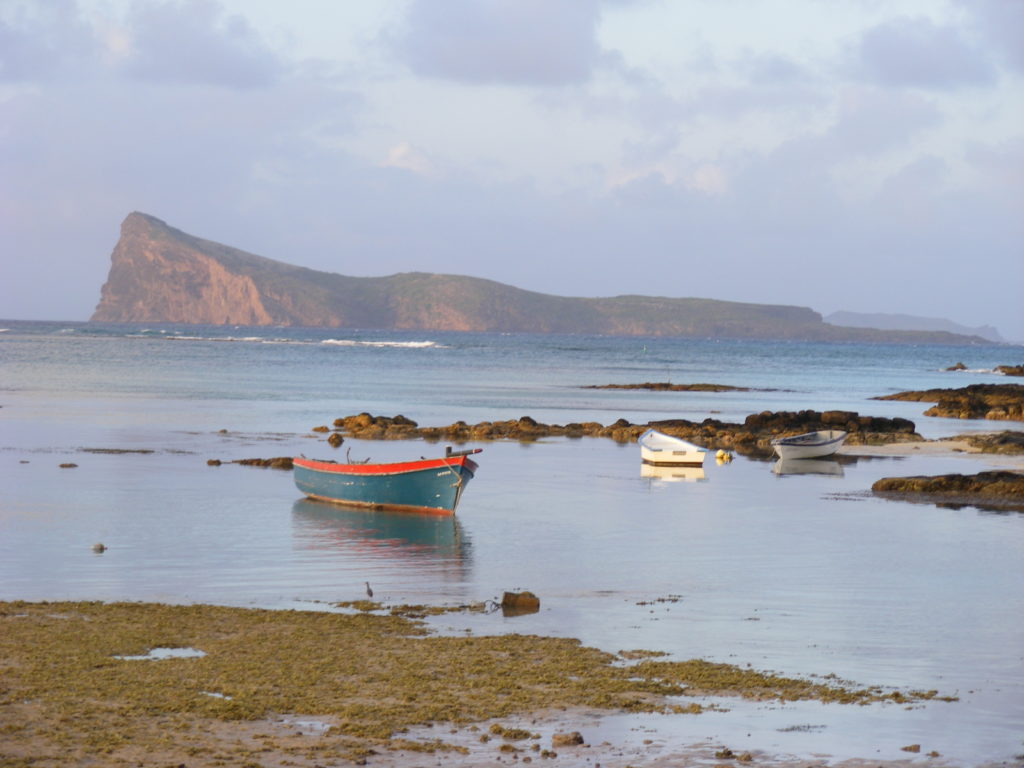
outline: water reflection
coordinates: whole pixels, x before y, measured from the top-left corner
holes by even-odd
[[[293,503],[293,522],[298,544],[305,548],[325,550],[356,550],[361,553],[393,560],[447,561],[462,566],[469,565],[469,543],[456,516],[423,515],[405,512],[372,511],[355,509],[303,498]]]
[[[772,472],[777,475],[795,475],[812,474],[821,475],[844,476],[843,466],[837,461],[829,459],[786,459],[782,458],[777,461],[772,468]]]
[[[704,467],[678,465],[674,466],[658,466],[642,462],[640,474],[641,478],[650,478],[673,482],[694,482],[706,480]]]

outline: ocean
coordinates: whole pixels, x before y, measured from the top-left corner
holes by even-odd
[[[382,461],[441,454],[443,443],[349,440],[335,450],[313,428],[350,414],[403,415],[425,426],[531,417],[549,423],[680,418],[737,421],[759,411],[839,409],[912,420],[927,439],[1021,425],[924,417],[927,404],[871,400],[894,391],[1007,381],[993,367],[1024,362],[1024,348],[1003,346],[909,346],[542,335],[0,321],[0,600],[135,600],[317,610],[363,597],[366,580],[384,604],[460,604],[498,598],[503,591],[527,589],[541,597],[542,610],[533,615],[451,614],[431,620],[437,632],[530,633],[574,637],[604,650],[651,649],[799,676],[834,674],[859,685],[937,691],[960,700],[905,707],[721,701],[723,710],[695,717],[647,718],[641,725],[683,741],[720,736],[736,746],[798,757],[901,759],[915,742],[959,766],[1006,760],[1024,751],[1024,515],[881,500],[870,496],[871,483],[883,476],[982,471],[1000,460],[970,455],[858,456],[853,448],[823,474],[776,475],[773,462],[736,456],[729,464],[706,460],[702,478],[674,480],[641,475],[638,448],[599,438],[480,443],[479,468],[454,519],[354,511],[303,500],[286,472],[207,462],[292,455]],[[716,393],[587,389],[594,384],[655,382],[728,384],[750,390]],[[944,371],[961,361],[968,371]],[[636,715],[619,722],[633,730]]]

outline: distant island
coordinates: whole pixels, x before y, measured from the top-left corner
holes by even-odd
[[[532,292],[482,278],[416,272],[380,277],[351,277],[290,265],[187,234],[150,215],[136,212],[127,215],[113,253],[110,271],[92,322],[162,322],[245,325],[284,325],[378,329],[600,334],[604,335],[906,343],[988,344],[985,338],[942,331],[904,331],[846,327],[825,323],[819,313],[805,307],[730,302],[699,298],[672,298],[629,295],[604,298],[563,297]]]
[[[825,317],[825,322],[836,325],[887,330],[946,331],[961,335],[978,336],[994,343],[1007,343],[994,326],[967,327],[946,319],[925,317],[896,313],[862,313],[847,311],[837,311]]]

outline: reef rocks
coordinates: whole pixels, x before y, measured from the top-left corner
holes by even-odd
[[[872,492],[884,496],[956,504],[998,507],[1024,510],[1024,474],[1003,470],[994,470],[971,475],[952,474],[936,476],[917,476],[897,478],[883,478],[873,483]]]
[[[561,748],[584,745],[585,741],[581,733],[576,730],[571,732],[557,732],[552,735],[552,748]]]
[[[925,411],[923,415],[948,418],[973,419],[1006,420],[1024,421],[1024,385],[1016,384],[975,384],[959,389],[936,389],[920,391],[909,391],[872,398],[878,400],[889,400],[935,402],[934,406]]]
[[[291,457],[276,457],[267,459],[255,458],[237,460],[232,462],[238,464],[246,466],[255,466],[263,468],[286,470],[290,471],[293,467],[293,461]]]
[[[1024,376],[1024,364],[1015,366],[1007,365],[1002,365],[996,366],[994,370],[1005,375],[1012,376]]]
[[[533,613],[537,613],[540,608],[540,600],[534,593],[527,591],[522,592],[504,592],[501,602],[501,608],[505,616],[512,616]]]
[[[1004,432],[961,435],[956,438],[964,441],[982,453],[1007,454],[1024,454],[1024,432],[1014,431],[1002,431]]]
[[[705,383],[681,384],[673,384],[669,382],[644,382],[646,383],[626,384],[586,385],[583,389],[614,389],[660,391],[671,391],[676,392],[680,391],[715,392],[744,391],[751,391],[746,387]]]
[[[459,442],[493,440],[531,441],[546,437],[561,436],[573,438],[592,437],[610,438],[622,443],[632,442],[649,427],[694,442],[708,449],[734,451],[747,455],[771,456],[771,441],[774,437],[824,429],[842,429],[848,432],[847,444],[878,444],[923,440],[910,420],[860,416],[857,412],[837,411],[820,412],[807,410],[798,412],[764,412],[748,416],[743,424],[724,422],[709,418],[699,423],[681,419],[654,421],[647,424],[634,424],[622,418],[607,426],[596,422],[572,423],[564,425],[541,423],[526,415],[516,420],[485,422],[471,425],[461,420],[444,427],[420,427],[413,421],[402,416],[391,417],[375,416],[366,413],[335,419],[334,426],[340,433],[359,439],[417,439]]]

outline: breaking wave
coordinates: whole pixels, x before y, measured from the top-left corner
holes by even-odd
[[[319,343],[340,346],[357,346],[380,347],[411,348],[427,348],[439,346],[435,341],[410,341],[406,342],[394,341],[367,341],[344,339],[326,339]]]

